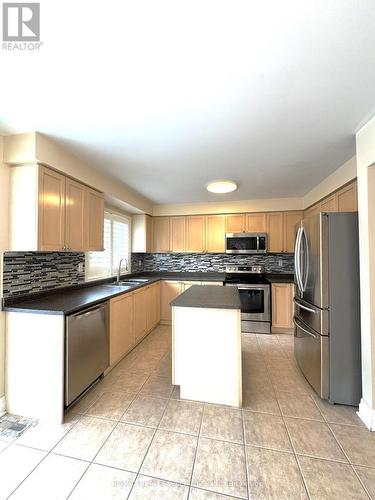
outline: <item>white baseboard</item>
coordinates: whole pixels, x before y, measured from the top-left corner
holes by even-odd
[[[3,397],[0,397],[0,416],[4,415],[6,411],[6,403],[5,396],[1,396]]]
[[[364,423],[369,430],[374,431],[375,431],[375,409],[372,409],[362,398],[359,405],[359,410],[357,413],[359,417]]]

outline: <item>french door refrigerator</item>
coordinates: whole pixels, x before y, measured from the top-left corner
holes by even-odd
[[[360,317],[359,281],[358,220],[358,213],[326,213],[322,212],[302,220],[298,225],[295,249],[295,273],[296,291],[294,299],[295,308],[294,323],[294,351],[296,360],[305,377],[320,397],[334,403],[358,405],[361,395]]]

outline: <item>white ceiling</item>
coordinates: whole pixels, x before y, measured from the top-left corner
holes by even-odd
[[[375,110],[375,0],[249,0],[125,1],[41,0],[41,35],[43,46],[39,53],[0,51],[0,132],[7,133],[37,130],[50,135],[71,149],[77,156],[132,187],[156,203],[170,203],[218,200],[218,195],[207,193],[203,185],[214,178],[230,178],[238,181],[239,189],[235,193],[219,196],[223,200],[302,196],[355,153],[355,129]]]

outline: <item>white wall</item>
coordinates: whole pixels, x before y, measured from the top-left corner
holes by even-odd
[[[37,162],[48,165],[68,175],[105,193],[107,199],[112,205],[116,205],[123,210],[138,212],[152,213],[152,205],[149,200],[124,184],[102,173],[78,159],[67,150],[44,134],[36,132],[17,134],[4,137],[4,144],[5,148],[4,161],[10,164],[31,164]]]
[[[375,215],[374,211],[375,181],[374,169],[375,157],[375,117],[362,127],[356,135],[357,147],[357,172],[359,217],[361,284],[361,316],[363,396],[364,414],[370,408],[373,414],[373,425],[375,431],[375,234]]]
[[[3,139],[0,135],[0,298],[2,295],[2,274],[3,252],[7,247],[8,237],[8,167],[3,164]],[[5,401],[4,395],[5,391],[5,330],[5,314],[0,311],[0,416],[4,409]]]
[[[303,206],[306,208],[314,204],[334,191],[356,178],[357,174],[357,167],[356,156],[354,156],[346,162],[306,194],[303,199]]]

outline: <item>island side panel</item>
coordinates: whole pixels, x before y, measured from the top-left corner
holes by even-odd
[[[62,423],[64,418],[64,316],[60,315],[31,314],[27,313],[7,312],[7,320],[6,394],[7,408],[8,413],[35,418],[56,423]]]
[[[180,394],[181,398],[240,407],[242,406],[242,378],[241,355],[241,322],[239,309],[228,309],[173,307],[173,340],[173,383],[180,386]]]

